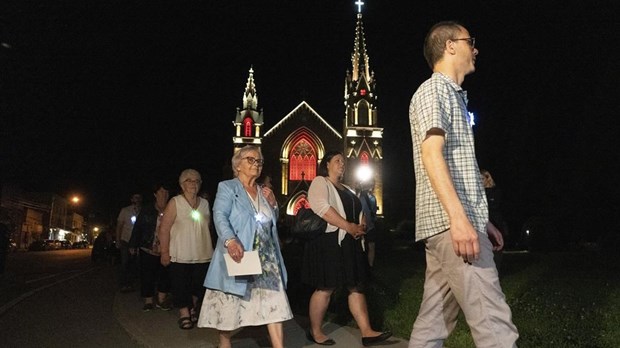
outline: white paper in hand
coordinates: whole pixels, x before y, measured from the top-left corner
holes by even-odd
[[[225,252],[224,256],[227,268],[228,275],[231,276],[254,275],[262,273],[262,269],[258,253],[258,251],[245,251],[240,263],[235,262],[229,254]]]

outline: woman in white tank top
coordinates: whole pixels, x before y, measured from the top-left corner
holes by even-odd
[[[174,197],[168,204],[163,215],[160,228],[161,258],[162,265],[169,267],[174,306],[179,308],[179,319],[178,324],[181,329],[192,329],[198,317],[198,308],[197,303],[204,295],[203,281],[213,254],[213,249],[209,227],[211,218],[210,209],[208,201],[198,196],[202,181],[199,173],[192,169],[186,169],[180,174],[179,183],[182,189],[182,194]]]

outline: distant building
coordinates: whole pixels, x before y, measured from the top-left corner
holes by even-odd
[[[11,238],[15,240],[19,248],[27,248],[32,241],[44,239],[68,240],[72,242],[81,239],[84,232],[85,221],[82,216],[74,212],[69,212],[69,202],[61,196],[51,193],[29,192],[14,184],[2,184],[0,196],[0,214],[3,222],[8,224],[11,231]]]
[[[235,150],[249,144],[260,146],[266,160],[262,173],[271,177],[274,190],[288,215],[295,215],[299,207],[306,204],[306,197],[309,184],[316,175],[318,165],[326,152],[332,150],[341,150],[345,156],[347,163],[345,182],[354,188],[361,181],[356,175],[359,168],[364,167],[371,176],[365,180],[375,180],[375,193],[379,207],[378,215],[383,215],[383,129],[379,125],[375,76],[370,67],[364,36],[362,14],[358,12],[353,51],[351,57],[352,69],[346,72],[344,84],[344,118],[341,128],[332,126],[316,111],[307,102],[303,101],[286,115],[276,119],[275,125],[268,130],[263,132],[265,117],[262,110],[258,110],[258,97],[252,67],[249,71],[249,75],[243,96],[243,107],[237,109],[234,126],[233,146]]]

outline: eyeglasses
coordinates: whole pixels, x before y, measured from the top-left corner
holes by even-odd
[[[259,159],[252,157],[248,156],[248,157],[241,158],[247,160],[247,162],[251,165],[257,164],[257,166],[261,166],[264,164],[264,160],[263,159]]]
[[[471,37],[469,38],[465,38],[449,39],[452,41],[461,41],[459,40],[467,41],[468,44],[472,49],[475,48],[475,37]]]
[[[187,179],[183,181],[185,182],[183,183],[189,183],[200,184],[203,182],[200,179],[196,180],[191,179]]]

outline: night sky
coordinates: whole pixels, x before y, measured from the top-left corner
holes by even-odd
[[[145,191],[156,178],[174,183],[182,168],[198,168],[212,194],[222,175],[222,166],[229,161],[232,151],[233,122],[237,107],[241,107],[248,70],[253,66],[260,107],[264,110],[266,131],[304,99],[336,128],[341,130],[345,72],[350,68],[357,8],[352,1],[84,1],[8,0],[0,4],[0,177],[3,182],[17,182],[27,190],[52,191],[62,195],[77,193],[84,197],[83,210],[115,215],[134,190]],[[422,56],[422,40],[432,23],[449,19],[461,21],[477,39],[477,72],[467,77],[463,86],[469,92],[470,110],[477,114],[476,143],[480,166],[489,169],[504,192],[506,214],[513,229],[518,229],[531,216],[555,216],[585,228],[616,225],[620,209],[618,198],[618,102],[620,17],[611,2],[557,1],[404,1],[364,0],[364,28],[371,69],[376,73],[380,126],[385,128],[386,195],[390,198],[393,222],[412,217],[414,184],[407,108],[413,91],[431,74]]]

